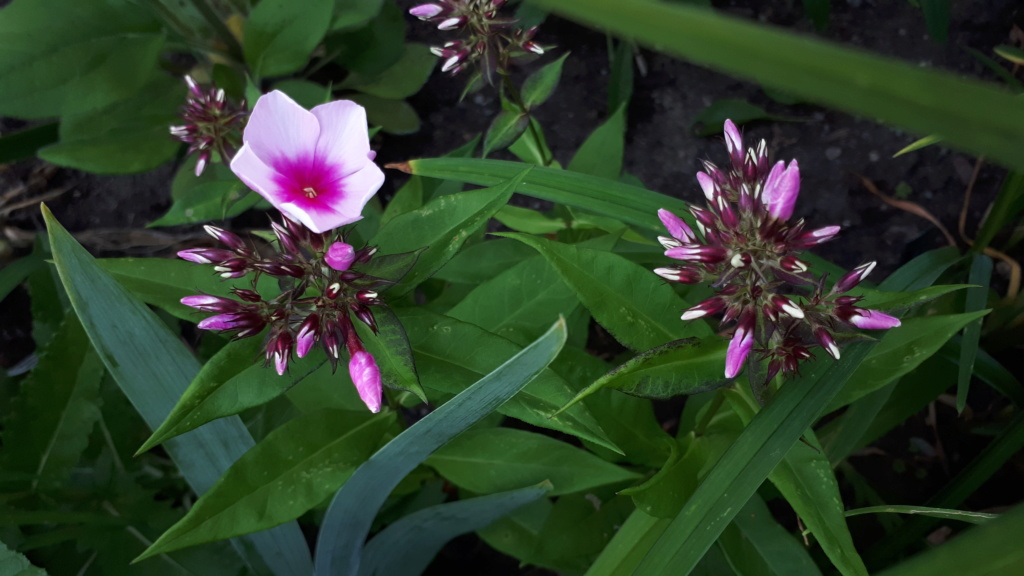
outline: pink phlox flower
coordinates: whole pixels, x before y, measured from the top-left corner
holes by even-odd
[[[282,92],[274,91],[264,95],[257,101],[243,134],[243,145],[231,162],[231,168],[244,183],[266,199],[283,214],[301,223],[314,232],[321,233],[360,220],[363,207],[384,182],[384,174],[371,160],[365,110],[355,102],[340,100],[321,105],[307,111]]]
[[[376,413],[380,412],[382,397],[382,385],[380,371],[372,355],[365,351],[361,350],[352,353],[349,365],[350,375],[360,397],[370,411]]]

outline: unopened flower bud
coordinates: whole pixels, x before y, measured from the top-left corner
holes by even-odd
[[[217,296],[207,295],[186,296],[180,300],[181,303],[201,311],[218,313],[237,312],[243,308],[242,304],[234,300]]]
[[[727,253],[726,249],[720,246],[686,245],[677,248],[673,248],[666,250],[665,255],[674,259],[692,262],[698,262],[710,264],[721,262],[727,257]]]
[[[291,333],[286,330],[282,330],[270,338],[267,344],[266,352],[268,361],[272,361],[278,374],[283,375],[287,369],[288,364],[291,354],[293,343],[293,339]]]
[[[360,304],[352,304],[350,307],[352,311],[358,319],[368,326],[376,334],[379,330],[376,321],[372,312],[369,308]]]
[[[790,272],[805,273],[809,268],[806,263],[791,255],[787,255],[780,260],[779,264],[782,269]]]
[[[344,242],[334,242],[328,249],[325,255],[325,261],[332,269],[340,271],[345,271],[349,269],[354,262],[356,258],[355,250],[352,246]]]
[[[756,313],[751,309],[747,307],[740,316],[737,327],[727,349],[725,373],[726,378],[735,378],[740,372],[753,345],[753,335],[756,325]]]
[[[670,281],[691,284],[701,282],[701,274],[699,271],[689,267],[664,267],[655,269],[654,272],[661,277]]]
[[[276,222],[272,222],[271,226],[279,242],[281,247],[286,253],[294,255],[299,253],[299,249],[297,239],[282,225]]]
[[[835,310],[835,315],[841,320],[860,329],[878,330],[898,327],[902,324],[899,319],[881,312],[852,306],[838,306]]]
[[[337,298],[340,294],[343,288],[341,283],[336,282],[329,285],[325,291],[324,294],[328,299],[333,300]]]
[[[795,249],[801,249],[810,247],[830,240],[836,236],[841,229],[841,226],[829,226],[805,232],[801,234],[791,242],[791,246]]]
[[[727,304],[725,299],[720,297],[712,297],[687,310],[682,314],[681,319],[687,321],[697,319],[705,316],[717,314],[725,309]]]
[[[232,258],[236,255],[232,251],[214,248],[196,248],[179,251],[176,255],[183,259],[194,263],[205,264],[219,263]]]
[[[446,19],[439,23],[437,27],[440,30],[450,30],[458,28],[464,25],[467,19],[463,16],[458,17],[454,17]]]
[[[667,210],[659,209],[658,214],[659,218],[672,237],[684,243],[692,242],[696,241],[696,237],[691,228],[678,216]]]
[[[211,236],[233,250],[239,250],[245,248],[245,245],[241,238],[229,231],[210,225],[205,225],[204,230]]]
[[[365,290],[357,293],[356,298],[361,302],[365,304],[375,304],[381,302],[378,298],[379,294],[375,291],[369,290]]]
[[[724,127],[725,143],[733,165],[738,169],[742,169],[744,156],[742,137],[735,124],[730,120],[725,120]]]
[[[779,294],[773,294],[769,300],[776,310],[783,312],[794,318],[800,319],[805,317],[803,310],[787,297]]]
[[[254,303],[261,302],[262,298],[260,294],[254,290],[237,288],[233,288],[231,291],[240,298],[244,301]]]
[[[846,274],[836,282],[831,292],[834,294],[841,294],[846,292],[855,287],[867,277],[876,266],[876,262],[872,261],[861,265],[855,268]]]
[[[819,327],[814,330],[814,335],[820,346],[831,356],[836,360],[840,360],[840,350],[831,333],[825,327]]]
[[[382,384],[380,371],[372,355],[365,351],[361,350],[351,355],[349,366],[350,376],[361,399],[371,412],[377,413],[381,410],[382,392]]]
[[[428,20],[437,16],[444,12],[445,8],[437,4],[429,3],[431,4],[424,4],[415,6],[409,10],[410,14],[422,20]]]
[[[319,315],[314,313],[309,315],[300,325],[297,331],[296,338],[296,353],[299,358],[303,358],[315,344],[318,338],[320,322]]]

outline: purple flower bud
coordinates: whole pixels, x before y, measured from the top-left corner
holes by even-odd
[[[791,217],[799,192],[800,180],[798,162],[794,158],[787,168],[784,162],[780,161],[774,166],[765,181],[762,191],[762,201],[767,208],[770,215],[779,220],[785,221]]]
[[[193,263],[204,264],[220,263],[234,257],[234,253],[227,250],[212,248],[196,248],[179,251],[176,256]]]
[[[655,269],[654,272],[666,280],[677,282],[691,284],[701,282],[701,273],[695,269],[687,267],[665,267]]]
[[[221,262],[214,267],[215,272],[221,273],[221,277],[230,278],[244,276],[249,267],[249,263],[246,259],[234,257],[236,258],[230,258]]]
[[[310,314],[300,325],[297,332],[296,341],[296,353],[299,358],[303,358],[309,351],[316,342],[318,338],[320,320],[318,314]]]
[[[349,365],[349,373],[361,399],[371,412],[377,413],[381,410],[382,390],[382,385],[380,371],[372,355],[363,349],[352,354]]]
[[[736,169],[741,169],[743,165],[743,159],[744,155],[742,137],[735,124],[730,120],[726,120],[724,124],[724,130],[726,146],[733,164]]]
[[[544,48],[537,44],[531,41],[527,41],[522,44],[522,46],[524,49],[535,54],[541,55],[545,53]]]
[[[725,309],[727,304],[725,299],[721,297],[712,297],[690,308],[683,313],[681,317],[682,321],[688,321],[700,318],[705,316],[717,314]]]
[[[814,330],[814,335],[820,346],[830,355],[836,360],[840,360],[840,352],[839,348],[830,332],[825,327],[819,327]]]
[[[703,172],[698,172],[696,177],[708,202],[713,202],[715,198],[719,193],[714,179],[709,175]]]
[[[271,226],[283,250],[289,254],[299,254],[299,249],[296,238],[282,225],[272,221]]]
[[[878,330],[899,327],[901,324],[900,320],[892,316],[873,310],[865,309],[853,306],[838,306],[835,311],[836,316],[847,323],[861,329]]]
[[[371,310],[363,305],[354,303],[350,307],[352,311],[358,319],[371,328],[374,333],[378,333],[379,330],[373,314]]]
[[[735,268],[743,268],[750,265],[752,259],[750,255],[746,253],[736,253],[731,257],[730,262],[731,266]]]
[[[787,297],[782,295],[774,294],[769,299],[772,305],[777,311],[785,313],[794,318],[799,319],[804,318],[804,313],[800,307],[795,304],[792,300]]]
[[[356,297],[361,303],[368,304],[375,304],[380,303],[379,296],[376,291],[368,290],[364,290],[357,293]]]
[[[461,27],[466,22],[466,18],[463,16],[458,17],[454,17],[443,20],[438,26],[438,30],[449,30]]]
[[[328,265],[335,270],[340,271],[344,271],[348,270],[356,259],[355,251],[352,246],[344,242],[333,242],[325,255],[325,260]]]
[[[714,215],[709,211],[699,207],[691,206],[690,211],[698,223],[706,228],[713,229],[718,225]]]
[[[670,234],[673,237],[683,242],[696,242],[696,237],[692,230],[686,223],[686,222],[674,214],[664,209],[659,209],[658,214],[659,218]]]
[[[665,255],[671,258],[684,261],[699,262],[712,264],[724,261],[728,253],[726,249],[720,246],[685,245],[677,248],[673,248],[666,250]]]
[[[243,308],[242,304],[234,300],[217,296],[207,295],[186,296],[180,300],[182,304],[189,306],[201,311],[218,313],[237,312]]]
[[[836,294],[841,294],[846,292],[855,287],[867,277],[876,266],[876,262],[872,261],[861,265],[855,268],[843,276],[833,287],[831,293]]]
[[[755,328],[756,316],[753,310],[748,308],[744,310],[740,317],[737,327],[727,350],[725,374],[726,378],[735,378],[740,372],[753,345],[753,333]]]
[[[262,301],[262,297],[258,292],[249,289],[233,288],[231,291],[240,298],[244,301],[253,303],[257,303]]]
[[[282,330],[270,338],[267,345],[267,359],[273,361],[276,370],[279,375],[283,375],[287,369],[288,364],[292,350],[293,340],[291,333],[286,330]]]
[[[806,263],[791,255],[787,255],[782,258],[779,263],[782,269],[791,272],[795,272],[802,273],[807,271],[809,267]]]
[[[841,229],[841,226],[828,226],[821,228],[804,232],[791,241],[790,246],[793,249],[801,249],[816,245],[830,240],[836,236]]]
[[[333,300],[339,296],[342,291],[342,287],[341,283],[336,282],[329,285],[325,291],[324,294],[328,299]]]
[[[658,240],[661,245],[666,249],[681,247],[684,244],[679,240],[672,237],[658,236]]]
[[[424,4],[413,7],[409,11],[410,14],[422,20],[429,20],[429,19],[437,16],[445,11],[445,8],[437,4]]]
[[[209,225],[205,225],[204,230],[211,236],[220,242],[224,244],[233,250],[239,250],[245,248],[245,245],[241,238],[229,231],[224,230],[220,228]]]
[[[225,313],[206,318],[199,322],[197,326],[199,329],[220,331],[233,330],[237,329],[243,322],[243,314],[239,313]]]

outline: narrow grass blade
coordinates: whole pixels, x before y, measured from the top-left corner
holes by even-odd
[[[73,306],[106,368],[150,427],[155,430],[165,418],[201,367],[178,337],[171,333],[161,320],[97,265],[95,261],[56,220],[44,205],[42,211],[47,224],[56,267]],[[165,447],[191,487],[200,495],[209,489],[229,466],[255,443],[238,417],[211,423],[202,429],[169,441]],[[257,571],[283,575],[307,576],[312,568],[307,546],[296,523],[285,525],[235,541],[243,556]]]
[[[964,329],[959,363],[957,397],[957,407],[958,413],[962,413],[965,407],[980,340],[983,320],[980,318],[967,325]],[[967,289],[965,309],[965,313],[977,312],[985,308],[987,302],[990,282],[992,277],[993,265],[992,259],[983,254],[974,254],[970,270],[968,282],[978,287]]]
[[[986,513],[920,506],[907,506],[903,505],[895,506],[886,505],[862,508],[846,511],[844,516],[849,517],[867,514],[886,513],[891,513],[913,515],[921,515],[935,518],[956,520],[976,524],[982,524],[999,517],[999,515]]]
[[[361,466],[337,493],[324,518],[316,548],[315,576],[353,575],[358,573],[361,560],[361,550],[374,518],[392,489],[411,471],[437,449],[496,408],[520,390],[558,355],[567,336],[564,319],[560,319],[547,333],[476,383],[406,430],[386,445]]]

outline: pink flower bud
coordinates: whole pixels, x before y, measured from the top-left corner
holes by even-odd
[[[374,413],[378,413],[381,409],[382,391],[382,385],[380,371],[372,355],[365,351],[360,350],[352,354],[349,365],[349,373],[360,397],[369,410]]]
[[[282,225],[272,221],[271,226],[283,250],[289,254],[295,254],[299,253],[299,249],[297,241],[291,233]]]
[[[901,324],[900,320],[892,316],[873,310],[865,309],[853,306],[838,306],[835,311],[836,316],[845,322],[861,329],[878,330],[899,327]]]
[[[791,255],[787,255],[782,258],[779,263],[782,268],[787,271],[801,273],[808,271],[809,267],[806,263]]]
[[[780,161],[774,166],[765,181],[762,191],[762,201],[766,205],[770,215],[779,220],[787,220],[791,217],[799,193],[800,179],[798,164],[796,160],[792,160],[787,168],[784,162]]]
[[[735,124],[730,120],[726,120],[724,124],[725,143],[734,167],[740,169],[743,165],[743,159],[744,155],[742,137]]]
[[[661,277],[667,280],[677,282],[691,284],[701,282],[701,275],[699,271],[688,267],[665,267],[655,269],[654,272]]]
[[[443,30],[449,30],[461,27],[466,21],[465,17],[454,17],[443,20],[438,26],[438,29]]]
[[[266,351],[268,360],[272,360],[276,370],[279,375],[283,375],[287,369],[292,349],[293,341],[292,334],[285,329],[270,338],[268,342]]]
[[[373,330],[374,334],[378,332],[378,327],[372,312],[370,309],[363,305],[353,303],[350,308],[357,318]]]
[[[354,248],[349,244],[342,242],[333,242],[325,255],[325,260],[328,265],[335,270],[342,271],[348,270],[354,262],[356,257]]]
[[[318,335],[320,322],[318,314],[310,314],[300,325],[297,332],[296,341],[296,352],[298,357],[303,359],[316,342]]]
[[[664,209],[659,209],[658,214],[659,218],[672,237],[677,239],[682,242],[692,242],[696,241],[696,237],[691,229],[686,222],[674,214]]]
[[[437,4],[423,4],[414,7],[409,10],[410,14],[422,20],[427,20],[437,16],[445,11],[445,8]]]
[[[753,345],[753,334],[756,323],[756,317],[753,310],[748,308],[744,310],[740,317],[736,330],[727,350],[725,374],[725,378],[735,378],[740,372]]]
[[[240,298],[244,301],[254,303],[261,302],[262,298],[258,292],[249,289],[233,288],[231,291]]]
[[[832,294],[841,294],[846,292],[855,287],[867,277],[876,266],[876,262],[872,261],[861,265],[853,269],[837,281],[832,290]]]
[[[242,309],[242,305],[237,301],[225,298],[209,295],[186,296],[180,300],[182,304],[189,306],[201,311],[221,313],[232,312],[237,312]]]
[[[245,248],[245,244],[240,237],[233,233],[210,225],[205,225],[204,230],[211,236],[220,242],[224,244],[233,250],[237,250]]]
[[[800,307],[795,304],[792,300],[785,296],[775,294],[771,296],[770,301],[773,306],[777,311],[785,313],[794,318],[799,319],[804,318],[804,313]]]
[[[841,226],[829,226],[805,232],[796,237],[790,244],[790,247],[794,249],[801,249],[816,245],[830,240],[836,236],[841,229]]]
[[[705,316],[717,314],[726,308],[726,299],[719,297],[712,297],[690,308],[683,313],[681,317],[682,321],[688,321],[700,318]]]
[[[328,299],[333,300],[339,296],[342,291],[342,287],[341,283],[335,282],[328,286],[324,293],[324,294]]]
[[[819,327],[814,330],[814,335],[820,346],[830,355],[836,360],[840,360],[840,352],[839,348],[830,332],[825,327]]]
[[[709,175],[703,172],[698,172],[696,177],[708,202],[713,202],[715,198],[719,193],[714,179]]]
[[[227,250],[212,248],[196,248],[179,251],[176,256],[193,263],[204,264],[220,263],[234,257],[234,253]]]
[[[666,250],[665,255],[671,258],[686,261],[707,263],[712,264],[724,261],[728,253],[726,249],[720,246],[687,245]]]

